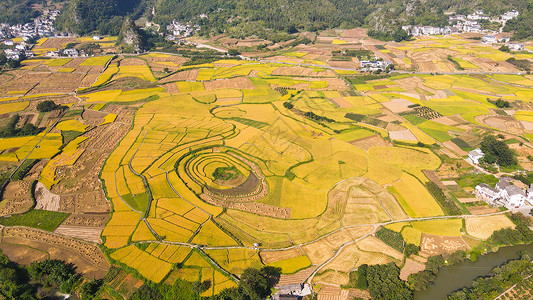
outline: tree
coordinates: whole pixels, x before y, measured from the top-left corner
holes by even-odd
[[[413,298],[412,291],[408,287],[405,282],[399,279],[400,269],[393,262],[385,265],[370,265],[367,269],[368,290],[373,300],[374,299],[392,299],[409,300]]]
[[[18,68],[22,65],[21,64],[19,60],[9,60],[7,63],[7,65],[8,67],[13,69]]]
[[[54,110],[58,108],[58,104],[57,106],[54,101],[50,100],[45,100],[37,105],[37,107],[36,107],[39,112],[48,112]]]
[[[510,107],[510,103],[508,101],[502,100],[501,98],[499,99],[495,102],[495,105],[499,108],[508,108]]]
[[[511,51],[509,47],[506,45],[502,45],[499,49],[500,51],[505,52],[509,52]]]
[[[100,280],[92,280],[87,282],[86,282],[81,286],[80,291],[81,298],[82,300],[87,299],[93,299],[93,298],[96,294],[100,288],[104,281]]]
[[[229,54],[227,55],[236,56],[242,54],[236,49],[229,49],[227,53]]]
[[[247,268],[243,273],[240,280],[239,287],[243,294],[247,296],[251,299],[264,299],[271,294],[269,283],[269,281],[261,270],[252,268]]]
[[[404,252],[407,257],[408,257],[412,254],[418,254],[419,250],[420,252],[420,247],[414,244],[410,243],[407,244],[405,246]]]
[[[283,105],[284,107],[288,109],[292,109],[294,106],[292,103],[288,102],[284,102]]]
[[[509,146],[502,141],[497,140],[495,136],[489,135],[484,138],[481,144],[481,149],[485,155],[483,160],[489,164],[492,160],[495,160],[497,164],[504,167],[516,165],[516,161],[515,154],[509,147]]]

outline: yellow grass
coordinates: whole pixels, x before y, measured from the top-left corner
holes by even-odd
[[[294,258],[290,258],[288,259],[275,262],[269,264],[269,266],[282,268],[281,269],[283,274],[290,274],[294,273],[311,265],[311,262],[307,256],[303,255],[304,256],[299,256]]]
[[[97,102],[104,101],[106,102],[113,101],[121,94],[121,90],[105,90],[107,91],[102,91],[93,93],[80,95],[80,97],[84,98],[88,98],[85,100],[88,102]]]
[[[407,244],[408,243],[414,244],[420,247],[422,232],[410,226],[406,226],[408,227],[404,227],[401,233],[403,237]]]
[[[32,136],[27,136],[23,137],[5,138],[0,139],[0,151],[12,148],[20,147],[25,144],[27,143],[35,137]]]
[[[104,117],[104,121],[99,125],[102,125],[114,122],[116,120],[117,116],[116,114],[110,113],[108,114]]]
[[[58,72],[67,73],[73,72],[75,69],[76,68],[62,68],[58,70]]]
[[[113,57],[111,56],[100,56],[96,57],[92,57],[88,58],[79,65],[83,66],[103,66]]]
[[[113,65],[109,65],[105,71],[101,74],[100,75],[95,82],[91,85],[92,87],[100,85],[108,81],[112,76],[118,72],[118,68],[116,65],[112,64]]]
[[[211,221],[205,223],[200,231],[193,240],[193,243],[200,244],[205,244],[213,246],[226,246],[237,245],[236,241],[234,240],[220,229]]]
[[[46,65],[51,66],[62,66],[67,63],[71,61],[73,59],[69,58],[59,58],[55,59],[47,60]]]
[[[140,222],[139,225],[132,236],[132,241],[138,241],[157,240],[148,228],[145,222]]]
[[[346,44],[348,43],[344,40],[334,39],[332,42],[332,44],[337,45]]]
[[[0,114],[5,114],[20,111],[25,109],[29,104],[29,102],[28,101],[24,101],[22,102],[17,102],[2,104],[0,104]]]
[[[414,217],[424,217],[442,215],[444,215],[440,207],[421,183],[414,177],[404,172],[401,177],[400,181],[394,182],[393,185],[394,189],[388,190],[391,191],[400,203],[409,216]]]
[[[63,121],[57,124],[56,128],[62,131],[73,131],[84,132],[87,127],[86,125],[76,120],[66,120],[68,121]]]
[[[434,220],[411,222],[412,227],[424,233],[436,235],[447,236],[458,236],[462,235],[461,229],[462,229],[462,219],[447,219],[445,220]]]
[[[131,76],[134,77],[138,77],[144,80],[154,82],[156,81],[156,79],[147,65],[139,65],[137,66],[121,66],[119,67],[119,71],[120,72],[115,75],[116,78],[127,77]]]

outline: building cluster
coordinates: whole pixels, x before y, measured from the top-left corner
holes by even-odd
[[[498,38],[496,36],[492,35],[484,35],[482,39],[482,42],[487,44],[504,43],[510,50],[517,51],[524,50],[524,45],[519,43],[510,42],[510,38],[506,37]]]
[[[0,24],[0,40],[3,40],[15,37],[20,37],[28,39],[38,37],[48,37],[56,35],[56,30],[53,24],[55,20],[60,13],[60,10],[49,10],[45,9],[42,15],[36,18],[32,22],[24,24],[9,25],[4,23]]]
[[[486,20],[493,22],[497,22],[504,26],[507,21],[513,19],[519,15],[518,11],[509,11],[498,17],[492,18],[484,14],[483,10],[477,10],[477,11],[466,16],[464,15],[455,15],[449,16],[449,26],[441,27],[410,25],[404,26],[401,28],[413,36],[430,35],[443,35],[466,32],[472,32],[476,33],[484,31],[479,21]]]
[[[4,54],[8,60],[20,60],[25,57],[30,58],[34,56],[34,52],[30,50],[33,45],[29,44],[24,41],[21,42],[16,44],[11,40],[7,40],[2,43],[6,46],[8,46],[11,48],[4,49]]]
[[[3,23],[0,24],[0,41],[9,48],[3,50],[4,55],[10,60],[20,60],[24,58],[30,58],[34,56],[31,41],[37,38],[44,37],[56,36],[56,30],[53,24],[60,12],[59,10],[52,10],[44,9],[42,15],[34,19],[31,23],[11,25]],[[22,38],[22,42],[16,43],[10,39],[16,37]]]
[[[60,57],[68,57],[72,58],[81,56],[85,56],[85,54],[83,50],[81,51],[76,50],[78,49],[73,48],[70,48],[66,49],[59,49],[56,51],[51,51],[46,53],[46,56],[55,58]]]
[[[178,40],[182,38],[188,37],[192,35],[200,29],[200,25],[192,25],[174,20],[173,20],[171,24],[167,26],[168,36],[167,34],[167,39],[172,41],[174,40]]]
[[[527,202],[532,202],[533,198],[533,184],[525,190],[511,183],[512,179],[508,177],[502,177],[494,188],[484,183],[477,185],[475,189],[475,194],[477,198],[484,201],[493,206],[500,207],[505,207],[509,209],[514,209],[519,208]]]

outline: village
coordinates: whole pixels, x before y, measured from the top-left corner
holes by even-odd
[[[466,16],[464,15],[456,15],[454,14],[450,15],[448,21],[450,26],[438,27],[414,25],[410,25],[402,26],[402,29],[413,36],[430,35],[445,35],[461,33],[473,33],[490,32],[482,28],[481,20],[485,20],[491,22],[500,24],[500,33],[506,22],[518,16],[520,12],[516,11],[509,11],[498,17],[491,18],[484,13],[482,9]]]
[[[529,187],[522,182],[506,176],[501,176],[496,184],[494,188],[485,183],[478,184],[475,188],[474,193],[477,199],[481,200],[494,207],[503,207],[512,210],[517,210],[522,208],[529,209],[533,206],[533,184],[529,186]],[[485,156],[481,149],[477,148],[469,152],[467,160],[475,165],[479,165],[483,157]]]

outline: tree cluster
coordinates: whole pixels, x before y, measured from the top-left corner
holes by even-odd
[[[62,106],[60,105],[54,104],[56,103],[52,100],[46,100],[39,103],[36,108],[39,112],[50,112],[50,111],[62,108]]]
[[[442,190],[438,185],[431,181],[427,182],[425,185],[427,189],[437,201],[444,211],[446,215],[460,215],[461,213],[460,209],[457,207],[453,200],[447,197]]]
[[[512,245],[523,244],[528,244],[533,243],[533,231],[529,227],[533,225],[529,219],[520,213],[515,214],[511,214],[510,218],[516,226],[515,230],[511,228],[506,228],[498,230],[493,233],[489,239],[490,242],[498,246]]]
[[[366,269],[366,278],[368,286],[368,290],[373,300],[374,299],[395,299],[400,300],[405,299],[405,300],[413,298],[413,291],[407,286],[405,282],[400,279],[399,280],[400,268],[393,263],[391,263],[384,265],[369,265]]]
[[[42,130],[30,123],[25,124],[22,128],[17,128],[17,124],[20,118],[19,114],[14,114],[9,120],[5,127],[0,128],[0,138],[7,138],[12,137],[23,136],[36,135]]]

